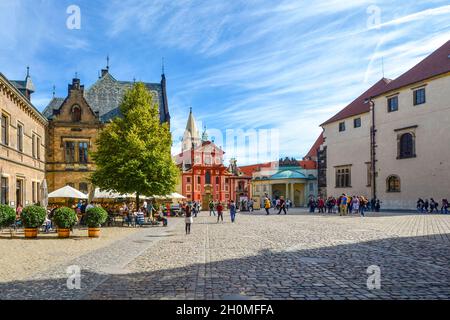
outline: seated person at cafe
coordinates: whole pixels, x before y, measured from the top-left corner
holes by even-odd
[[[160,205],[158,212],[157,210],[157,213],[155,213],[154,218],[157,221],[161,221],[163,222],[163,226],[167,226],[168,222],[167,218],[163,217],[162,209]]]

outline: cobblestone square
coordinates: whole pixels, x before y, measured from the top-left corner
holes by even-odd
[[[450,299],[450,215],[403,213],[368,213],[366,217],[309,214],[303,209],[291,209],[287,215],[266,215],[261,212],[238,214],[236,223],[232,224],[226,213],[223,224],[203,211],[194,221],[191,235],[184,235],[184,218],[171,218],[167,228],[153,227],[130,230],[103,240],[103,245],[98,244],[83,249],[82,253],[54,263],[50,261],[46,270],[40,261],[35,273],[31,268],[21,272],[19,278],[2,274],[0,281],[0,299],[256,299]],[[14,251],[48,251],[47,243],[58,241],[59,250],[52,243],[52,250],[64,251],[66,244],[70,250],[74,240],[8,240],[4,236],[0,242],[2,249],[2,266],[8,266],[9,272],[14,273],[14,262],[24,263],[23,259],[15,258]],[[81,289],[67,289],[67,267],[73,265],[81,266]],[[380,268],[380,289],[367,289],[368,267],[374,265]],[[26,260],[30,267],[34,263]]]

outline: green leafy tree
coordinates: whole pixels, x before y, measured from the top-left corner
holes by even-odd
[[[161,124],[157,104],[155,104],[150,93],[143,83],[137,83],[126,92],[120,107],[122,117],[115,118],[100,132],[97,142],[97,151],[92,153],[92,157],[97,167],[91,178],[91,182],[103,190],[116,192],[124,194],[129,193],[136,193],[136,203],[139,204],[139,195],[165,195],[173,191],[177,181],[178,169],[172,159],[171,152],[172,137],[167,123]]]

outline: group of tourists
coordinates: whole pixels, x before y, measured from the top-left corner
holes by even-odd
[[[194,201],[192,202],[183,202],[181,205],[181,214],[185,216],[185,229],[186,235],[190,234],[191,229],[191,225],[192,225],[194,221],[193,217],[197,217],[198,212],[199,208],[198,202]],[[210,216],[216,216],[217,211],[217,223],[224,221],[223,214],[225,208],[224,204],[220,201],[215,202],[211,200],[208,205],[209,211]],[[236,203],[232,200],[228,203],[228,208],[230,212],[231,222],[234,223],[236,218],[237,208]]]
[[[380,199],[372,199],[369,201],[366,197],[362,196],[351,196],[344,194],[336,198],[331,196],[326,199],[320,196],[316,198],[313,196],[310,197],[308,202],[309,212],[313,213],[317,210],[318,213],[337,213],[341,216],[354,213],[364,216],[366,211],[378,212],[380,211],[381,203]]]
[[[422,200],[424,199],[419,198],[417,202],[417,211],[421,213],[431,213],[435,212],[437,213],[448,214],[449,212],[449,203],[447,199],[446,198],[442,199],[440,209],[439,208],[439,202],[435,201],[433,198]]]

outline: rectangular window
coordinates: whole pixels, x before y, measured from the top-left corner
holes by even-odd
[[[65,144],[65,159],[66,163],[74,163],[75,161],[75,142],[71,141],[66,141]]]
[[[191,183],[191,178],[189,177],[187,177],[186,181],[188,182],[186,183]]]
[[[36,190],[37,188],[36,193],[36,197],[38,202],[42,201],[41,200],[40,193],[40,184],[38,181],[36,184]]]
[[[351,187],[351,171],[350,167],[340,167],[335,169],[336,171],[336,178],[335,176],[336,182],[336,188],[342,188]]]
[[[9,139],[8,135],[9,133],[9,129],[8,131],[9,125],[8,116],[2,114],[1,119],[1,141],[4,145],[8,145],[9,143]]]
[[[310,183],[309,186],[309,191],[312,192],[314,191],[314,187],[313,183]]]
[[[187,184],[186,187],[186,192],[191,192],[191,184]]]
[[[79,191],[80,191],[85,194],[89,193],[88,192],[88,183],[84,182],[80,182],[82,183],[79,183]]]
[[[358,128],[361,127],[361,118],[358,118],[354,119],[354,128]]]
[[[9,179],[5,177],[1,177],[0,189],[1,195],[0,200],[1,200],[0,204],[3,204],[8,205],[9,199],[8,180]]]
[[[19,124],[18,123],[17,130],[17,147],[18,151],[23,152],[23,125]]]
[[[388,112],[393,112],[398,110],[398,96],[393,97],[389,98],[388,99],[387,101],[388,105]]]
[[[36,202],[36,183],[34,182],[32,182],[32,201],[34,205]]]
[[[74,188],[75,187],[74,183],[69,182],[67,183],[66,184],[66,185],[71,187]]]
[[[36,155],[37,159],[40,159],[40,155],[41,143],[40,137],[37,136],[36,139]]]
[[[87,164],[88,160],[88,143],[86,142],[79,142],[79,163],[86,164]]]
[[[414,91],[413,96],[414,94],[414,105],[418,105],[423,104],[426,102],[425,92],[425,88],[421,88]]]
[[[341,132],[345,131],[345,122],[340,122],[339,125],[339,132]]]
[[[32,157],[35,158],[36,156],[36,138],[35,134],[32,134]]]

